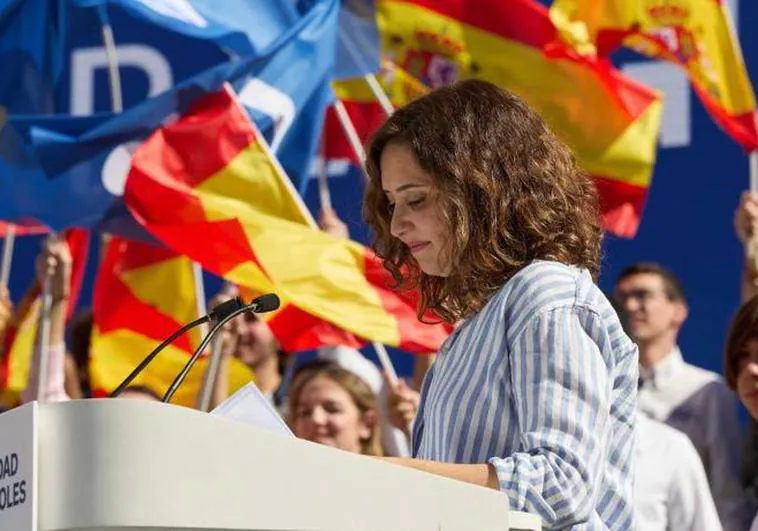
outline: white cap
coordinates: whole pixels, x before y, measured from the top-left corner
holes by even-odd
[[[377,396],[380,394],[383,384],[382,374],[376,365],[365,357],[360,351],[354,348],[345,346],[327,346],[318,349],[318,359],[330,361],[351,372],[363,380]]]

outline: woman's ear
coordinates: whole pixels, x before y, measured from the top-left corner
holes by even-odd
[[[374,408],[363,413],[361,420],[361,426],[359,431],[359,435],[362,440],[366,440],[370,439],[375,430],[378,423],[379,418],[378,413]]]

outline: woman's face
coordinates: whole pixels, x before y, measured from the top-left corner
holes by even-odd
[[[421,168],[411,150],[403,144],[390,144],[385,147],[380,160],[380,167],[383,190],[391,206],[391,233],[408,247],[424,274],[443,277],[450,275],[451,263],[444,252],[449,236],[442,214],[432,176]]]
[[[737,392],[740,399],[750,414],[754,419],[758,420],[758,339],[749,339],[742,349],[738,367],[737,386]]]
[[[346,389],[330,378],[321,375],[315,377],[304,385],[300,393],[299,399],[293,410],[293,431],[297,437],[355,453],[361,453],[361,441],[371,437],[372,429]]]

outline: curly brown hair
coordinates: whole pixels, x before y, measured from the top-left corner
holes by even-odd
[[[740,365],[745,354],[745,347],[748,342],[753,339],[758,339],[758,296],[752,298],[742,305],[732,321],[729,330],[725,344],[724,355],[724,373],[725,379],[728,385],[732,390],[736,390],[736,385],[739,374]]]
[[[421,299],[418,315],[421,320],[429,309],[450,323],[477,313],[504,283],[527,264],[540,258],[586,268],[597,278],[600,258],[601,230],[597,190],[591,179],[579,169],[572,153],[549,129],[543,120],[518,96],[482,80],[466,80],[431,92],[395,112],[374,135],[368,148],[367,161],[368,182],[364,199],[364,217],[374,233],[374,249],[395,281],[394,289],[420,289]],[[444,219],[450,235],[448,253],[452,269],[445,278],[423,274],[407,246],[390,234],[391,208],[382,187],[380,159],[386,147],[394,142],[410,148],[421,168],[433,177]]]

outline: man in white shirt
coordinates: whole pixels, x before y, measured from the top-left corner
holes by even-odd
[[[685,362],[677,345],[677,336],[688,315],[688,309],[684,292],[680,282],[672,273],[658,264],[640,263],[632,266],[621,273],[616,284],[615,299],[624,320],[626,331],[638,344],[639,350],[641,383],[638,395],[638,407],[641,412],[652,418],[682,431],[690,438],[702,461],[722,525],[726,531],[743,531],[748,529],[753,513],[740,482],[740,451],[742,447],[742,436],[737,415],[737,400],[718,374],[700,368]]]
[[[711,495],[703,466],[695,449],[687,436],[677,430],[639,414],[637,421],[637,438],[635,450],[635,522],[638,529],[648,531],[721,531],[722,527]]]

